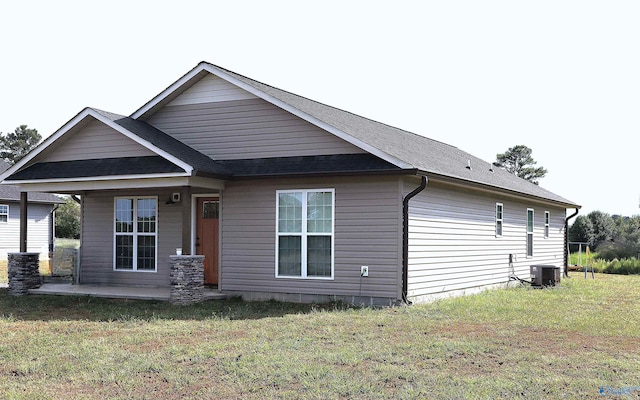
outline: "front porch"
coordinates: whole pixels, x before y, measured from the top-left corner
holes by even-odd
[[[154,300],[163,301],[170,301],[170,288],[166,287],[154,287],[120,286],[88,285],[83,284],[77,285],[67,283],[44,283],[38,288],[29,289],[27,293],[38,295],[60,295],[83,296],[98,297],[120,299]],[[202,292],[202,300],[219,300],[224,299],[228,296],[213,289],[205,288]]]
[[[39,272],[38,253],[10,253],[8,265],[8,293],[17,296],[31,294],[68,295],[169,301],[173,304],[188,305],[211,299],[225,299],[226,295],[211,287],[205,284],[204,275],[204,266],[205,256],[199,255],[176,255],[170,256],[170,286],[161,286],[129,284],[73,284],[69,282],[44,282]]]

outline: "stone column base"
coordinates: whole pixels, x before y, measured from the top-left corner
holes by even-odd
[[[29,289],[39,288],[41,284],[41,277],[39,271],[39,253],[8,253],[8,293],[14,296],[19,296],[28,294]]]
[[[170,281],[171,285],[169,302],[173,304],[184,305],[194,304],[204,300],[204,256],[200,255],[188,255],[182,256],[172,255],[170,258]]]

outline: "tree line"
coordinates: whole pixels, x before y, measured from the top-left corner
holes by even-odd
[[[621,259],[625,258],[638,257],[640,253],[640,215],[629,217],[618,215],[610,215],[601,211],[594,211],[586,215],[581,215],[577,217],[568,232],[569,241],[587,243],[592,251],[597,251],[598,257],[606,260]]]

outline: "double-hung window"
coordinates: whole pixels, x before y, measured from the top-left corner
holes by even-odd
[[[287,277],[317,279],[332,279],[334,266],[334,189],[319,189],[317,190],[282,190],[276,192],[277,201],[276,214],[276,277]]]
[[[527,242],[526,251],[527,257],[533,257],[533,242],[534,220],[534,210],[528,207],[527,212]]]
[[[501,203],[496,203],[495,212],[495,233],[496,237],[498,237],[502,236],[503,228],[503,204]]]
[[[544,237],[547,238],[549,237],[550,227],[550,213],[549,211],[545,211],[545,222],[544,233]]]
[[[9,214],[9,206],[7,205],[0,205],[0,223],[4,223],[8,222]]]
[[[114,254],[114,269],[130,271],[156,271],[157,263],[157,197],[119,197],[115,199]]]

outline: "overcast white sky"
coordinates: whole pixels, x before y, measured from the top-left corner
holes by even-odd
[[[533,149],[533,158],[550,171],[540,185],[583,206],[581,215],[597,209],[612,214],[639,215],[638,155],[640,110],[640,2],[636,1],[393,1],[195,1],[119,1],[38,1],[20,0],[0,4],[0,132],[6,133],[23,123],[48,137],[87,105],[128,116],[203,59],[276,87],[459,147],[487,161],[495,161],[496,154],[521,143]]]

